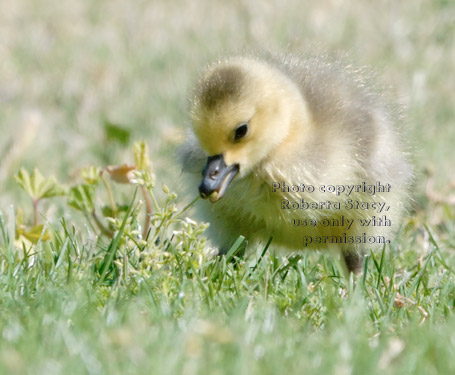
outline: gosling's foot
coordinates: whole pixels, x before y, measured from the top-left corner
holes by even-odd
[[[349,251],[351,252],[343,252],[343,257],[347,268],[349,272],[354,274],[359,276],[362,272],[364,265],[364,258],[365,258],[363,253],[359,253],[354,251]]]

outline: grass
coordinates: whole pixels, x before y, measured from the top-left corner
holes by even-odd
[[[383,374],[455,374],[455,314],[455,214],[453,200],[453,160],[454,128],[455,7],[451,1],[365,2],[303,2],[295,0],[266,2],[178,1],[19,1],[0,2],[0,332],[0,374]],[[312,49],[347,52],[347,60],[358,66],[369,65],[378,71],[378,83],[390,91],[408,115],[406,136],[410,143],[416,171],[413,205],[395,241],[382,251],[368,254],[364,275],[354,280],[345,277],[339,257],[318,253],[275,254],[273,244],[243,258],[238,257],[246,243],[240,238],[226,257],[210,257],[203,234],[206,225],[192,221],[191,209],[184,210],[193,197],[185,197],[173,154],[187,120],[186,95],[200,66],[226,52],[262,48],[274,51]],[[144,171],[135,175],[136,184],[117,185],[108,178],[105,166],[134,162]],[[14,178],[22,165],[28,172],[38,167],[43,176],[28,177],[45,183],[35,187],[23,174],[22,190]],[[129,150],[136,139],[147,139],[149,151]]]
[[[2,218],[0,222],[2,237],[0,292],[1,306],[0,330],[3,336],[0,346],[0,372],[7,374],[138,374],[147,373],[172,374],[177,373],[268,374],[285,373],[450,374],[455,370],[452,359],[455,349],[453,337],[455,293],[454,256],[442,251],[429,229],[424,233],[426,254],[418,258],[411,228],[403,234],[401,243],[368,256],[363,277],[345,279],[339,259],[328,254],[277,256],[271,250],[242,260],[233,255],[243,243],[241,239],[235,244],[228,257],[208,257],[204,251],[203,227],[189,220],[172,218],[175,228],[165,237],[161,230],[161,246],[150,242],[141,248],[127,241],[124,220],[113,240],[94,239],[93,234],[79,232],[64,221],[48,229],[55,236],[51,241],[39,241],[21,254],[14,242],[14,227]],[[161,227],[164,208],[154,214],[152,234]],[[128,230],[139,224],[131,222]]]

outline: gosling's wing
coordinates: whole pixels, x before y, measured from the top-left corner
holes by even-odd
[[[373,73],[366,68],[355,69],[351,66],[344,63],[342,59],[337,59],[323,55],[307,57],[296,55],[286,55],[278,57],[274,62],[278,68],[295,82],[302,92],[309,107],[319,126],[339,126],[343,124],[347,131],[356,132],[358,124],[365,123],[365,117],[368,113],[378,109],[389,112],[391,108],[385,108],[385,104],[375,87]]]

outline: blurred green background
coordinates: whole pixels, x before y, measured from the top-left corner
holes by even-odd
[[[149,144],[155,172],[159,180],[175,189],[180,170],[174,159],[174,150],[184,136],[183,130],[187,120],[187,96],[199,69],[212,60],[228,54],[254,50],[264,50],[273,52],[318,50],[346,55],[345,60],[355,66],[368,66],[377,72],[377,82],[407,113],[406,133],[416,165],[417,176],[416,197],[423,194],[424,171],[433,171],[438,188],[447,191],[447,183],[454,181],[455,107],[455,2],[447,0],[381,1],[372,2],[331,0],[313,1],[202,1],[120,1],[15,0],[0,2],[0,209],[25,198],[12,178],[20,166],[37,167],[46,175],[55,174],[62,182],[71,183],[78,169],[91,164],[102,166],[130,162],[129,144],[137,139],[146,139]],[[105,124],[113,124],[126,129],[129,137],[122,143],[108,135]]]
[[[312,1],[126,0],[0,0],[0,210],[9,225],[0,220],[0,374],[224,374],[421,374],[453,374],[455,310],[455,209],[455,0],[354,1],[328,0]],[[387,252],[371,254],[367,271],[355,288],[339,275],[336,258],[320,253],[278,260],[274,255],[259,258],[252,269],[249,262],[233,265],[224,258],[199,257],[203,242],[171,257],[161,245],[149,240],[150,251],[128,255],[140,263],[112,285],[97,284],[96,261],[111,249],[100,234],[93,233],[79,212],[64,205],[66,198],[56,197],[41,203],[40,210],[54,239],[30,248],[28,253],[10,240],[15,237],[14,208],[24,209],[24,218],[31,218],[30,199],[13,179],[20,167],[39,168],[45,176],[54,175],[67,186],[78,182],[78,170],[89,165],[106,166],[133,162],[131,146],[136,139],[147,140],[157,182],[179,191],[184,183],[174,153],[188,123],[188,94],[201,67],[218,57],[251,51],[287,52],[318,51],[343,56],[345,62],[359,67],[368,66],[376,72],[377,85],[402,108],[407,117],[403,124],[416,172],[413,205],[396,242]],[[162,268],[146,263],[150,256],[167,260]],[[126,259],[129,246],[116,259]],[[63,213],[68,224],[58,220]]]

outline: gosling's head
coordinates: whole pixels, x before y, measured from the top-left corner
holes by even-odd
[[[236,175],[240,178],[248,174],[266,158],[288,135],[293,113],[292,109],[293,101],[301,99],[297,89],[288,78],[277,70],[263,63],[253,60],[241,58],[234,58],[208,67],[203,74],[196,88],[191,112],[194,131],[202,147],[209,156],[205,167],[202,172],[203,178],[199,188],[201,196],[214,202],[221,198]]]

